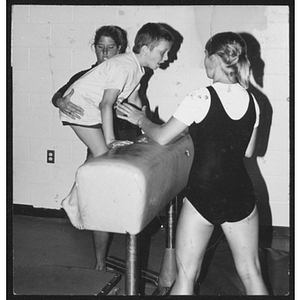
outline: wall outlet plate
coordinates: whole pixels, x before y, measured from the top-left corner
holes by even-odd
[[[55,151],[53,150],[47,150],[47,163],[55,163]]]

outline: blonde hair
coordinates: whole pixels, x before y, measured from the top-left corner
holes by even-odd
[[[219,56],[224,64],[223,70],[227,76],[235,76],[236,80],[245,88],[249,88],[250,67],[250,63],[247,57],[247,47],[245,42],[242,37],[238,34],[233,32],[223,32],[215,35],[207,41],[205,48],[209,56],[215,54]]]

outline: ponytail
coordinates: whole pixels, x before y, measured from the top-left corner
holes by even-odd
[[[232,32],[223,32],[215,35],[208,41],[205,47],[207,51],[209,56],[213,54],[218,55],[221,59],[223,63],[223,70],[226,75],[231,77],[234,76],[237,81],[245,88],[247,89],[249,85],[250,69],[250,63],[247,57],[247,49],[246,44],[242,37],[236,33]]]
[[[243,56],[241,55],[236,65],[237,68],[236,75],[238,81],[246,90],[249,86],[250,74],[250,63],[247,57],[248,56]]]

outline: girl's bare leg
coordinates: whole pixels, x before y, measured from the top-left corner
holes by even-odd
[[[84,229],[83,222],[79,211],[78,204],[77,193],[76,184],[74,183],[68,196],[62,200],[61,205],[67,213],[68,216],[73,226],[77,228],[78,229]]]
[[[248,295],[268,295],[268,291],[264,283],[261,272],[258,250],[258,214],[256,206],[252,213],[248,217],[241,221],[233,223],[225,222],[227,223],[222,224],[222,228],[226,237],[232,252],[237,271],[245,287],[246,293]]]
[[[94,269],[101,271],[105,271],[107,270],[106,263],[106,252],[109,238],[109,234],[108,232],[98,231],[93,231],[94,250],[95,254],[96,262]]]
[[[90,149],[93,156],[94,157],[99,155],[105,153],[108,149],[105,142],[103,134],[101,129],[88,128],[77,126],[70,126],[74,131],[82,142]],[[64,209],[68,214],[70,220],[73,225],[74,226],[79,229],[83,229],[84,228],[80,213],[78,208],[78,204],[77,193],[76,185],[74,184],[68,196],[63,200],[61,204]]]
[[[177,270],[176,279],[171,291],[171,295],[194,295],[194,285],[200,273],[201,266],[208,242],[213,232],[214,226],[201,216],[198,212],[187,199],[185,199],[183,205],[178,222],[176,234],[176,258]]]
[[[77,126],[71,126],[74,131],[82,142],[89,148],[92,154],[92,158],[103,154],[109,150],[107,146],[101,129],[88,128]],[[105,261],[106,257],[106,250],[108,242],[109,237],[109,233],[100,231],[93,231],[94,249],[95,253],[96,261],[95,269],[100,270],[106,271],[106,263]],[[80,227],[80,222],[82,223],[79,212],[78,211],[78,216],[77,220]],[[73,207],[78,207],[76,206],[73,202]],[[76,201],[76,196],[73,201]]]
[[[77,126],[71,126],[71,127],[79,138],[90,150],[94,158],[95,157],[101,155],[108,151],[108,148],[105,141],[102,130],[101,129],[89,128]]]

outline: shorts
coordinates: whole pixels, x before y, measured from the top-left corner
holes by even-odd
[[[84,125],[80,124],[72,123],[66,121],[62,121],[62,124],[65,126],[70,126],[70,125],[74,126],[78,126],[87,128],[102,129],[102,124],[100,123],[93,125]]]

